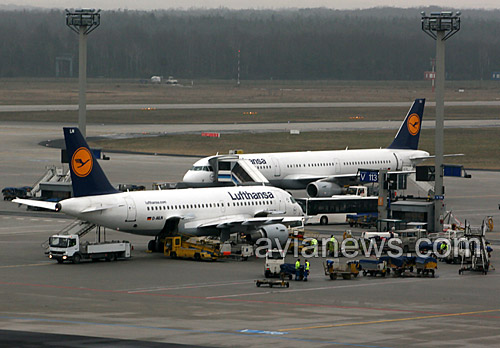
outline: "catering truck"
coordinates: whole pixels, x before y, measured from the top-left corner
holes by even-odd
[[[108,261],[113,261],[119,258],[126,259],[131,257],[131,244],[127,241],[92,242],[86,241],[81,241],[79,235],[75,234],[64,235],[60,234],[56,234],[49,238],[49,258],[57,260],[58,263],[62,263],[65,261],[71,261],[76,264],[83,260],[93,260],[104,259]]]

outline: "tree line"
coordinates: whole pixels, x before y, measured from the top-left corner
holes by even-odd
[[[423,71],[430,70],[430,58],[435,55],[435,42],[421,30],[420,9],[377,8],[368,10],[344,11],[323,9],[281,10],[230,10],[224,9],[179,11],[101,11],[101,26],[88,36],[88,77],[147,78],[153,75],[173,76],[188,79],[200,78],[235,79],[238,67],[236,54],[240,50],[241,79],[334,79],[357,80],[418,80],[423,78]],[[39,10],[7,11],[0,11],[0,77],[55,77],[56,56],[73,56],[75,78],[78,71],[78,35],[66,27],[64,10]],[[463,80],[489,79],[492,71],[500,71],[500,11],[471,10],[462,14],[462,30],[446,42],[446,67],[448,79]]]

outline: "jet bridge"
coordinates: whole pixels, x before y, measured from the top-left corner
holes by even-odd
[[[48,166],[45,173],[35,182],[31,191],[31,197],[40,198],[38,197],[58,198],[62,199],[71,197],[72,195],[71,178],[69,169],[65,171],[63,168],[58,168],[55,166]]]
[[[214,170],[214,182],[223,185],[246,185],[265,184],[269,184],[269,182],[264,176],[249,160],[241,158],[237,155],[225,155],[223,156],[217,156],[209,160],[210,165]]]

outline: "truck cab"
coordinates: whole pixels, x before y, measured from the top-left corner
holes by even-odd
[[[279,276],[281,269],[281,265],[285,263],[285,252],[277,249],[273,249],[266,252],[265,269],[264,275],[267,278],[274,276]]]
[[[363,197],[367,197],[368,195],[368,187],[359,185],[357,186],[348,186],[345,191],[346,196],[347,195],[351,195]]]
[[[49,238],[49,258],[57,260],[58,263],[61,263],[67,260],[72,260],[74,255],[80,251],[79,235],[54,235]]]

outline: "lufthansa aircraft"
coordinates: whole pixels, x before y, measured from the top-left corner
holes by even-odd
[[[278,188],[267,186],[201,188],[191,189],[120,192],[111,185],[89,148],[78,128],[64,128],[64,134],[70,167],[74,197],[56,203],[19,199],[12,202],[58,211],[85,221],[116,230],[133,234],[155,236],[157,241],[151,241],[149,245],[150,250],[158,249],[158,240],[166,235],[181,234],[198,236],[214,235],[221,236],[221,240],[227,239],[229,235],[236,232],[245,234],[249,240],[254,241],[262,237],[280,241],[282,246],[288,237],[287,225],[301,223],[303,211],[290,194]]]
[[[248,159],[267,178],[271,185],[285,189],[302,189],[307,188],[307,192],[311,197],[330,196],[341,193],[341,187],[356,178],[359,168],[376,170],[385,169],[391,172],[414,170],[415,165],[425,159],[431,158],[428,152],[418,150],[418,145],[422,122],[425,99],[416,99],[411,107],[394,140],[388,148],[347,150],[268,153],[239,155],[239,158]],[[192,186],[209,185],[214,182],[215,178],[210,162],[218,156],[210,156],[197,161],[192,168],[185,174],[183,181]]]

